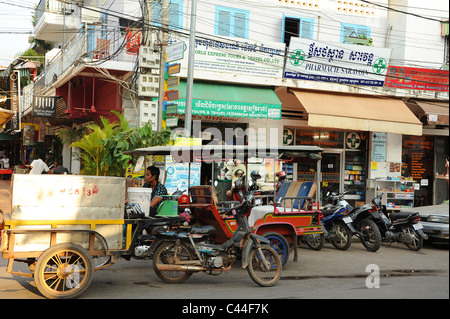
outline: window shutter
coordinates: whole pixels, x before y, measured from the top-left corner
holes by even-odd
[[[179,3],[172,2],[174,3],[170,3],[169,12],[169,24],[170,28],[180,28],[182,27],[180,21],[181,21],[180,16],[180,7]]]
[[[309,21],[302,20],[301,23],[301,37],[304,38],[312,39],[312,29],[311,22]]]
[[[218,18],[218,35],[226,36],[230,36],[231,22],[231,16],[230,12],[224,11],[219,11]]]
[[[237,13],[235,14],[234,25],[234,36],[242,38],[245,38],[246,36],[246,15],[241,13]]]

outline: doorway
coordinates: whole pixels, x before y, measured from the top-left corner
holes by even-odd
[[[323,204],[327,204],[323,201],[327,196],[328,192],[342,193],[344,191],[343,184],[343,176],[340,174],[343,170],[343,151],[326,151],[322,153],[321,168],[321,195],[320,199]]]

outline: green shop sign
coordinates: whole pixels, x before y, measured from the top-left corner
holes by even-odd
[[[281,120],[281,103],[276,94],[270,88],[253,87],[237,86],[225,84],[195,83],[194,87],[192,111],[192,115],[249,118],[270,119]],[[179,91],[180,93],[180,99],[172,102],[178,104],[178,114],[185,114],[186,103],[185,90],[186,83],[184,81],[180,83]]]

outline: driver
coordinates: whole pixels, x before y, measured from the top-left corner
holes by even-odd
[[[159,181],[160,171],[156,166],[152,165],[147,168],[145,176],[146,183],[142,187],[148,188],[152,188],[150,203],[150,216],[154,217],[157,213],[157,210],[163,200],[163,196],[169,195],[168,194],[166,187]]]

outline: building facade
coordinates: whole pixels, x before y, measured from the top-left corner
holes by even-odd
[[[198,1],[197,7],[193,103],[192,110],[193,119],[201,121],[193,132],[206,144],[215,140],[219,134],[224,142],[228,128],[234,135],[245,134],[246,129],[254,129],[258,133],[246,138],[246,143],[270,143],[290,145],[319,145],[325,149],[319,173],[307,163],[283,167],[292,180],[319,179],[322,192],[352,190],[353,194],[347,196],[355,205],[371,201],[375,179],[411,179],[415,181],[416,199],[397,206],[424,205],[448,201],[448,182],[435,177],[443,172],[445,160],[448,156],[448,64],[449,60],[448,19],[449,4],[442,0],[426,4],[417,0],[344,1],[338,0],[239,0],[223,1]],[[35,36],[54,44],[55,49],[46,54],[45,72],[37,77],[30,95],[55,98],[56,112],[54,117],[33,117],[33,104],[23,105],[21,122],[39,126],[39,140],[51,135],[61,127],[76,127],[104,116],[114,119],[111,110],[121,111],[136,126],[151,120],[157,130],[164,124],[174,129],[184,127],[191,1],[187,0],[155,1],[78,1],[66,2],[41,0],[46,6],[41,17],[37,17]],[[168,90],[179,90],[179,99],[171,102],[168,107],[162,103],[163,79],[159,66],[166,60],[161,48],[172,47],[184,42],[184,55],[170,64],[180,64],[180,84]],[[71,166],[75,174],[77,164],[66,144],[63,148],[65,166]]]

